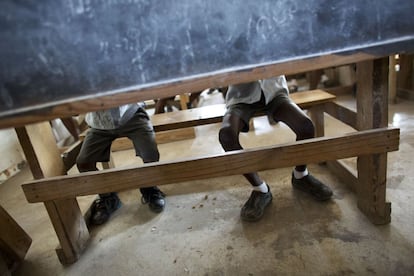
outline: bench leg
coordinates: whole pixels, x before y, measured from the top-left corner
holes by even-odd
[[[89,232],[84,217],[83,217],[76,198],[50,201],[44,203],[49,215],[60,243],[60,248],[55,249],[59,259],[62,264],[71,264],[77,261],[86,247],[89,240]]]
[[[386,201],[386,179],[387,157],[387,153],[379,154],[368,156],[359,157],[357,162],[358,174],[358,183],[356,188],[359,208],[370,220],[373,224],[388,224],[391,220],[391,204]]]
[[[361,62],[357,64],[357,124],[358,130],[386,127],[388,124],[388,58],[377,59],[379,60]],[[391,204],[386,201],[387,161],[387,153],[359,157],[357,162],[358,176],[357,192],[358,208],[375,224],[388,224],[391,220]]]
[[[315,128],[315,137],[322,137],[325,135],[324,130],[324,110],[323,105],[317,105],[308,109],[309,115],[311,119],[314,124]]]

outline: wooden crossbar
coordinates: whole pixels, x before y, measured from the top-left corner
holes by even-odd
[[[381,128],[361,131],[334,137],[322,137],[284,144],[230,152],[208,156],[175,161],[148,163],[141,166],[106,170],[97,172],[88,172],[80,174],[55,177],[27,182],[22,187],[28,202],[32,203],[88,195],[133,189],[135,188],[176,183],[193,180],[241,174],[253,171],[260,171],[303,164],[316,163],[329,160],[334,160],[358,156],[396,151],[399,147],[399,129],[393,128]]]

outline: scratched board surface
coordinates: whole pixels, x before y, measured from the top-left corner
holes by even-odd
[[[183,79],[194,76],[251,67],[260,64],[275,63],[333,53],[343,53],[374,48],[385,53],[413,48],[414,32],[414,0],[408,0],[277,0],[179,0],[175,1],[159,0],[53,0],[31,1],[1,0],[0,8],[0,117],[21,110],[35,110],[39,106],[111,93],[123,92],[169,81]]]

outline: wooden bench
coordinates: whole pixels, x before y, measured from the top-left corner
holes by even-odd
[[[156,114],[151,116],[151,120],[154,126],[155,131],[162,131],[197,126],[221,122],[226,109],[224,104],[215,104],[201,107],[183,110],[175,112]],[[325,103],[333,101],[336,97],[334,95],[319,89],[313,90],[293,93],[289,94],[291,98],[300,108],[316,111],[316,107],[320,107]]]
[[[189,109],[185,109],[177,111],[157,114],[155,114],[150,117],[156,133],[156,139],[158,144],[167,142],[193,138],[195,137],[193,127],[209,124],[218,123],[222,121],[226,109],[225,104],[215,104]],[[324,104],[335,100],[336,96],[320,89],[292,93],[290,95],[291,99],[302,109],[307,109],[315,125],[316,137],[320,137],[324,136],[324,123],[323,116]],[[80,136],[80,141],[76,143],[68,149],[62,155],[67,171],[74,165],[82,143],[82,141],[86,134],[87,129]],[[115,140],[111,148],[112,151],[126,150],[132,148],[132,142],[127,138],[123,137]],[[113,166],[113,165],[104,164],[105,169]],[[259,116],[264,114],[255,114]]]

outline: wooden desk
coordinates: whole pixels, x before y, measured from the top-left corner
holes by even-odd
[[[165,184],[211,176],[220,176],[293,165],[297,162],[313,162],[330,161],[334,170],[353,181],[360,210],[375,224],[390,223],[390,203],[386,202],[386,186],[387,152],[398,149],[399,129],[388,129],[388,55],[400,52],[414,51],[414,2],[410,0],[365,1],[353,0],[331,0],[329,9],[318,0],[306,1],[245,1],[236,7],[233,1],[224,1],[218,6],[211,0],[152,1],[148,5],[123,1],[101,5],[90,3],[45,0],[38,1],[27,8],[10,1],[0,1],[0,18],[7,23],[0,26],[0,33],[5,43],[0,44],[0,59],[4,65],[0,69],[0,128],[25,126],[29,124],[117,106],[126,103],[165,97],[269,77],[282,74],[287,75],[354,63],[357,68],[357,113],[334,104],[326,105],[326,111],[354,127],[357,131],[350,135],[299,142],[287,145],[262,148],[176,162],[149,164],[128,171],[120,170],[86,173],[75,177],[63,176],[48,177],[23,185],[28,201],[44,200],[61,245],[59,256],[62,263],[75,262],[83,251],[89,236],[81,219],[75,196],[111,191],[115,188],[110,179],[122,177],[126,182],[117,186],[120,190],[138,187],[127,177],[139,175],[142,179],[151,178],[151,185]],[[346,171],[334,160],[358,155],[358,174]],[[158,172],[167,173],[178,167],[186,174],[163,176]],[[274,158],[276,152],[288,152],[289,160]],[[240,163],[232,170],[222,171],[223,164]],[[194,166],[206,168],[203,175],[195,174]],[[276,18],[275,11],[283,11]],[[107,181],[100,181],[110,173]]]

